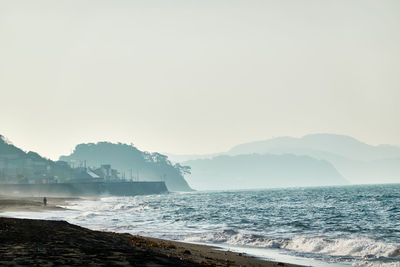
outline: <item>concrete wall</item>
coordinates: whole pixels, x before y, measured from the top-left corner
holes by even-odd
[[[164,182],[126,182],[106,183],[100,182],[98,183],[70,183],[48,184],[0,184],[0,194],[9,195],[14,194],[30,196],[99,196],[103,195],[124,196],[146,195],[151,194],[159,194],[168,192],[167,188]]]

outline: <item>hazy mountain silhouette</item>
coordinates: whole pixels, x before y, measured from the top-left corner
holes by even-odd
[[[329,134],[311,134],[301,138],[281,137],[267,140],[241,144],[231,149],[226,153],[232,155],[258,153],[262,154],[266,153],[281,154],[289,153],[299,155],[306,155],[331,162],[341,174],[353,183],[396,183],[400,182],[400,147],[388,145],[382,145],[374,146],[363,143],[349,136]]]
[[[192,160],[203,159],[209,159],[218,156],[222,155],[226,155],[226,153],[222,153],[204,154],[180,154],[162,153],[168,156],[169,157],[167,158],[173,162],[183,162]]]
[[[192,167],[192,174],[187,178],[193,188],[201,190],[210,189],[224,190],[229,189],[241,189],[264,188],[279,187],[310,186],[343,185],[349,183],[328,161],[319,160],[306,156],[287,155],[259,154],[250,154],[252,155],[223,156],[219,156],[209,159],[201,159],[183,162]]]
[[[246,143],[235,146],[227,152],[215,154],[201,155],[169,155],[170,159],[177,162],[186,162],[193,167],[192,172],[197,173],[196,167],[193,162],[197,159],[210,159],[217,155],[229,155],[233,156],[237,155],[260,154],[274,154],[279,155],[284,154],[303,155],[330,162],[337,170],[342,175],[353,184],[376,183],[400,183],[400,147],[389,145],[380,145],[374,146],[361,142],[354,138],[349,136],[332,134],[310,134],[301,138],[287,137],[281,137],[259,141]]]
[[[344,157],[351,160],[378,160],[390,158],[400,158],[400,147],[385,145],[373,146],[363,143],[352,137],[343,135],[327,134],[311,134],[301,138],[285,137],[280,137],[272,139],[242,144],[234,147],[226,153],[233,155],[255,153],[269,153],[277,151],[282,152],[302,150],[313,151],[319,151],[326,152]]]
[[[67,156],[61,156],[60,160],[66,161],[73,164],[81,164],[86,161],[87,166],[99,166],[103,164],[111,164],[112,168],[117,169],[126,179],[130,179],[144,181],[164,181],[170,191],[192,191],[183,176],[190,168],[178,164],[172,165],[167,156],[157,153],[142,152],[132,145],[123,144],[119,143],[117,144],[106,142],[99,142],[97,143],[78,144],[72,154]]]

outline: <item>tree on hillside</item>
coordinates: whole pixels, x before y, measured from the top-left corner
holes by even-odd
[[[63,156],[59,159],[69,162],[86,161],[90,165],[94,167],[103,164],[110,164],[122,173],[128,173],[132,179],[134,174],[138,179],[139,175],[141,181],[155,181],[164,180],[170,190],[191,190],[184,178],[183,175],[190,173],[190,168],[186,166],[176,165],[173,164],[169,161],[167,156],[157,152],[152,153],[139,150],[131,144],[131,145],[119,143],[99,142],[97,143],[83,144],[77,145],[72,154],[68,156]]]
[[[174,168],[178,170],[181,175],[183,176],[191,174],[191,167],[189,166],[182,166],[181,164],[177,163],[174,166]]]

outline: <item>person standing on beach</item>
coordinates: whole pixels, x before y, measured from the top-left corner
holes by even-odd
[[[43,199],[43,205],[46,206],[47,206],[47,199],[45,196]]]

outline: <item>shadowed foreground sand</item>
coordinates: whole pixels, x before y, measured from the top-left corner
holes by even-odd
[[[129,234],[122,234],[94,231],[61,221],[54,221],[6,218],[0,217],[0,266],[111,266],[295,266],[284,263],[269,262],[235,253],[215,250],[211,247],[137,236],[133,236]]]

